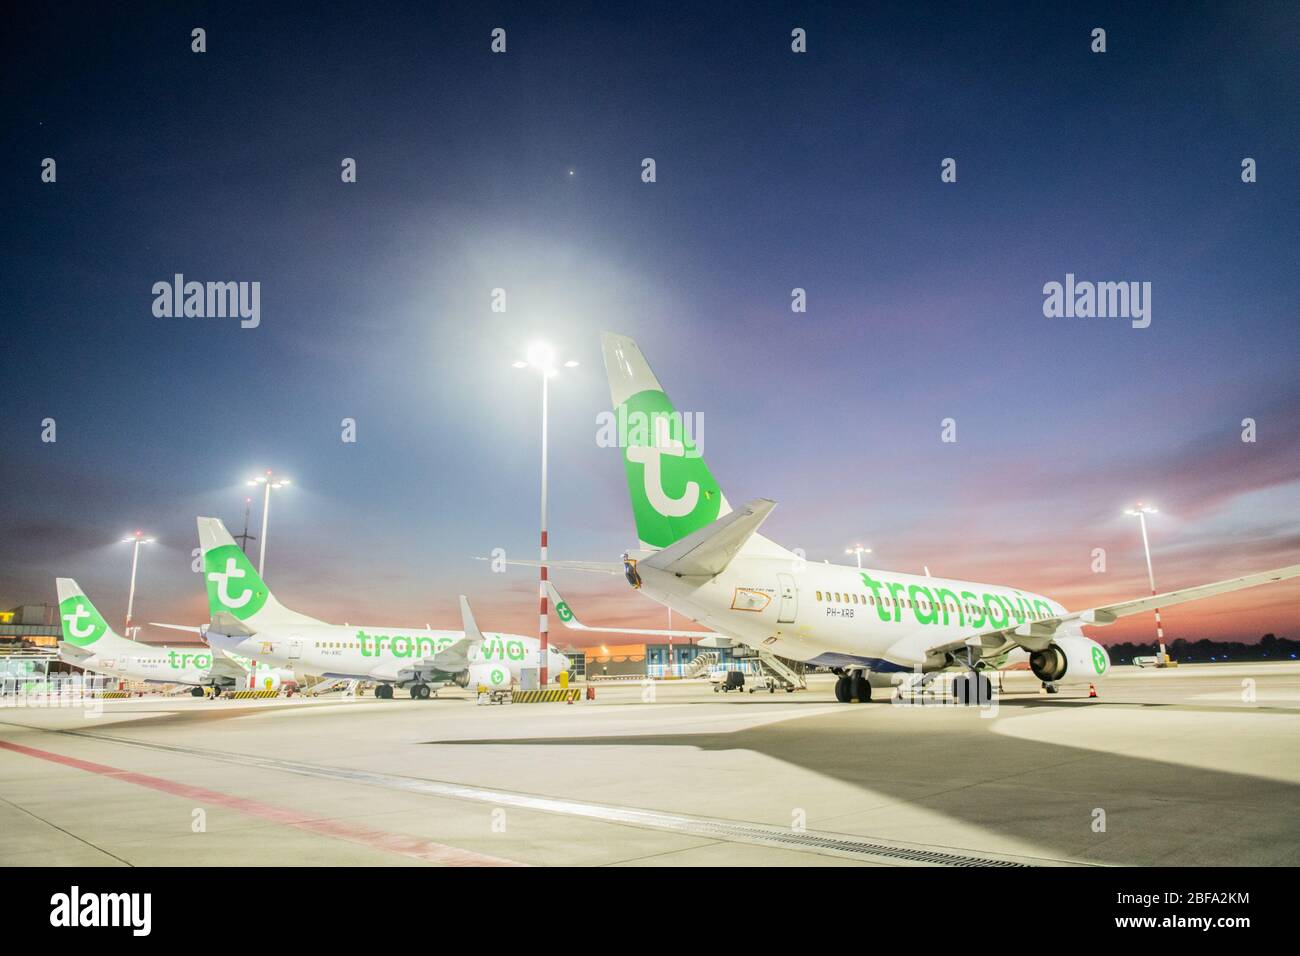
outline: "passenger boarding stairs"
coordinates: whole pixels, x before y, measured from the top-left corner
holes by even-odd
[[[757,649],[757,655],[764,674],[770,680],[775,681],[781,688],[806,689],[806,678],[804,672],[804,665],[800,662],[789,661],[765,650]]]
[[[690,679],[707,675],[711,668],[719,662],[720,655],[715,652],[704,652],[694,658],[683,672],[683,679]]]

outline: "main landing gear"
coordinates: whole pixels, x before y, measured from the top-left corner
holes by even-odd
[[[421,682],[409,684],[409,695],[412,700],[428,700],[432,695],[433,691],[430,685]],[[379,683],[374,687],[374,695],[377,699],[390,700],[394,698],[395,690],[393,684]]]
[[[854,671],[840,674],[835,685],[835,693],[837,701],[844,703],[857,702],[871,702],[871,687],[866,674],[861,671]]]
[[[202,698],[205,694],[204,688],[200,686],[196,686],[191,689],[191,696],[197,698]]]
[[[955,704],[959,706],[986,706],[993,701],[993,689],[991,679],[976,667],[979,661],[974,648],[967,646],[966,659],[967,672],[952,679],[952,696]]]

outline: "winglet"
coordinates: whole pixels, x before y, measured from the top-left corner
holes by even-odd
[[[466,596],[460,595],[459,600],[464,632],[467,639],[474,643],[484,642],[484,637],[476,622]]]
[[[546,591],[557,616],[567,628],[578,630],[589,630],[576,617],[576,615],[549,579],[545,583]]]
[[[546,583],[547,593],[558,617],[566,627],[579,631],[687,638],[699,641],[702,646],[718,647],[731,646],[730,639],[709,631],[646,629],[640,628],[588,626],[580,622],[566,600],[561,595],[549,579]]]

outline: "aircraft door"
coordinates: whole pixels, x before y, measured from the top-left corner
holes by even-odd
[[[797,615],[797,589],[792,575],[784,573],[778,573],[778,580],[780,595],[780,604],[778,616],[778,623],[794,623]]]
[[[300,659],[301,655],[303,642],[300,638],[291,638],[288,642],[288,653],[287,655],[289,660],[295,660]]]

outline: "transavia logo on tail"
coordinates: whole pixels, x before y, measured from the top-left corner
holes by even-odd
[[[566,622],[573,620],[573,615],[566,602],[561,601],[556,603],[555,608],[557,616],[563,621]]]
[[[87,646],[98,640],[107,631],[107,624],[98,612],[83,595],[76,595],[61,602],[60,611],[64,640],[77,646]]]
[[[690,437],[685,432],[680,418],[663,392],[648,389],[629,398],[625,404],[629,421],[645,421],[649,427],[629,429],[625,446],[627,477],[639,538],[652,547],[666,547],[715,520],[721,510],[722,494]]]
[[[1106,669],[1106,656],[1103,650],[1098,647],[1093,647],[1091,651],[1092,661],[1094,668],[1099,675],[1104,673]]]
[[[245,554],[236,546],[232,544],[216,547],[204,555],[205,578],[211,610],[231,612],[238,620],[245,620],[260,610],[265,603],[267,592]]]

